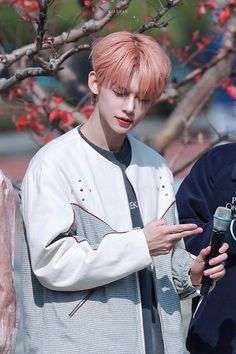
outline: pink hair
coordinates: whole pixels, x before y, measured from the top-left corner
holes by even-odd
[[[93,68],[97,76],[98,85],[103,85],[106,87],[110,87],[114,85],[124,91],[128,91],[134,71],[137,71],[139,76],[139,95],[140,99],[149,99],[154,102],[158,99],[164,90],[170,74],[171,67],[170,60],[154,39],[152,37],[142,34],[133,34],[126,31],[123,31],[110,34],[96,42],[93,46],[91,55]]]

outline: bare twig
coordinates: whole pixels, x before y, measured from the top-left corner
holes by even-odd
[[[43,61],[41,57],[36,57],[36,59],[41,66],[42,67],[28,67],[24,69],[19,70],[13,75],[7,79],[0,79],[0,92],[10,88],[15,84],[25,79],[25,78],[43,76],[53,76],[59,70],[64,69],[60,66],[66,59],[75,54],[79,52],[84,50],[88,50],[91,46],[84,44],[86,45],[81,45],[73,48],[64,53],[57,59],[51,58],[49,62]]]
[[[105,12],[103,17],[98,20],[91,19],[85,23],[81,26],[73,29],[68,32],[65,32],[60,35],[53,38],[53,45],[56,47],[67,43],[76,42],[80,39],[87,36],[92,33],[98,31],[102,28],[113,18],[117,16],[129,6],[131,0],[120,0],[114,8]],[[27,45],[17,49],[8,54],[0,55],[0,63],[7,67],[24,56],[32,56],[32,51],[34,52],[35,48],[35,44],[33,43],[28,45]],[[43,43],[41,49],[49,49],[52,45],[48,43]]]
[[[51,1],[52,0],[38,0],[39,8],[39,13],[38,24],[36,40],[36,46],[37,50],[40,50],[42,48],[45,32],[46,32],[45,27],[46,22],[47,18],[47,14],[48,6],[50,5]]]
[[[159,11],[157,16],[153,17],[153,19],[140,27],[136,32],[140,33],[144,33],[144,32],[153,28],[162,28],[167,26],[170,20],[171,22],[172,18],[167,21],[165,21],[159,22],[162,17],[172,8],[182,3],[182,0],[169,0],[171,1],[167,1],[166,5],[162,7],[163,8]]]
[[[223,43],[218,55],[215,58],[215,65],[206,70],[199,81],[189,90],[181,102],[177,106],[169,117],[165,124],[152,139],[151,144],[158,151],[162,152],[171,140],[184,128],[190,125],[194,120],[215,89],[221,85],[230,75],[232,72],[233,56],[233,52],[235,48],[236,36],[236,15],[234,13],[228,23],[226,29]]]
[[[10,88],[12,86],[28,77],[45,76],[53,76],[58,70],[62,69],[61,66],[64,61],[81,51],[90,49],[89,44],[81,46],[76,46],[59,55],[55,48],[63,44],[74,42],[81,38],[99,30],[114,17],[118,15],[128,7],[131,1],[132,0],[120,0],[113,9],[104,10],[104,16],[97,20],[91,19],[79,27],[63,33],[60,36],[54,37],[47,41],[44,40],[45,32],[45,24],[47,16],[47,10],[50,0],[38,0],[40,10],[39,15],[36,40],[36,44],[31,44],[17,49],[9,54],[0,55],[0,63],[6,67],[10,66],[21,58],[27,56],[37,63],[38,67],[27,67],[16,71],[10,78],[0,80],[0,92]],[[159,22],[162,16],[173,7],[178,5],[183,0],[174,0],[172,1],[168,1],[165,7],[163,7],[153,19],[153,20],[143,26],[139,29],[139,32],[143,32],[154,27],[162,27],[167,25],[167,22]],[[51,49],[51,53],[48,58],[43,57],[38,54],[42,51],[42,50]]]

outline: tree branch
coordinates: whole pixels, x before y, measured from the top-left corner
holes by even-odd
[[[36,46],[37,50],[40,50],[42,48],[44,36],[46,31],[45,29],[45,25],[47,18],[47,11],[50,0],[38,0],[39,8],[39,15],[37,32],[36,41]]]
[[[62,33],[60,36],[50,38],[46,41],[44,37],[45,35],[45,23],[47,16],[47,11],[50,0],[38,0],[40,10],[39,15],[36,42],[26,46],[19,48],[8,54],[0,55],[0,62],[6,67],[10,66],[21,58],[27,56],[37,63],[38,67],[30,67],[18,70],[9,78],[0,80],[0,92],[9,88],[13,85],[23,80],[28,77],[45,76],[53,76],[57,71],[61,69],[60,67],[63,62],[80,51],[90,49],[90,45],[78,46],[71,48],[60,56],[59,55],[55,48],[60,45],[74,42],[81,38],[99,30],[108,22],[127,8],[132,0],[120,0],[113,9],[104,10],[104,17],[97,19],[90,19],[81,26],[73,29],[71,31]],[[175,0],[171,1],[168,1],[165,7],[163,7],[153,19],[153,20],[143,26],[139,30],[140,33],[154,27],[162,27],[167,25],[167,22],[162,22],[158,23],[162,16],[173,7],[178,5],[183,0]],[[49,49],[53,49],[53,53],[49,54],[49,57],[45,59],[41,56],[37,55],[43,50]]]
[[[170,9],[182,3],[182,0],[169,0],[171,1],[167,1],[166,6],[162,7],[162,8],[158,13],[158,15],[153,18],[153,19],[140,27],[136,32],[140,33],[144,33],[144,32],[153,28],[162,28],[168,26],[168,24],[171,19],[167,20],[169,21],[165,21],[158,23],[158,22]]]
[[[78,41],[79,39],[87,36],[92,33],[96,32],[105,26],[109,21],[127,8],[132,0],[121,0],[115,7],[105,13],[103,18],[96,20],[92,19],[86,22],[82,25],[67,32],[65,32],[58,36],[54,37],[53,41],[53,45],[56,47],[64,44]],[[17,49],[11,52],[10,54],[0,55],[0,63],[7,67],[24,56],[32,56],[35,50],[35,45],[36,44],[32,43]],[[47,49],[51,48],[51,44],[47,43],[43,43],[41,49]]]
[[[59,58],[51,58],[49,62],[44,61],[42,58],[38,57],[35,58],[42,67],[28,67],[24,69],[19,70],[13,75],[7,79],[0,79],[0,92],[10,88],[10,87],[26,78],[32,77],[43,76],[51,76],[55,75],[58,70],[62,70],[61,64],[68,58],[73,55],[79,52],[90,49],[90,45],[87,44],[83,45],[77,46],[73,48],[62,54]]]
[[[188,127],[194,120],[206,102],[217,87],[229,77],[232,71],[233,59],[233,52],[235,47],[236,27],[236,17],[234,13],[227,26],[222,47],[219,52],[220,60],[212,67],[206,70],[202,77],[188,92],[169,117],[166,123],[151,140],[150,142],[153,147],[159,151],[162,152],[171,140],[184,128]]]

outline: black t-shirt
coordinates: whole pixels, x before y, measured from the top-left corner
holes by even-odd
[[[157,309],[153,273],[150,267],[148,267],[138,272],[142,309],[145,344],[146,354],[160,354],[164,353],[164,347],[163,342],[157,342],[160,336],[161,330],[159,315]],[[120,167],[122,172],[128,198],[133,228],[139,227],[143,229],[143,223],[137,199],[133,188],[125,172],[131,161],[132,153],[130,144],[128,139],[126,138],[120,151],[114,152],[105,150],[97,146],[88,140],[78,128],[80,136],[92,147],[99,153],[113,163]]]

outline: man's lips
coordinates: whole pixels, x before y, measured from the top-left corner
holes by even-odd
[[[131,124],[133,122],[130,118],[124,117],[115,116],[117,117],[115,118],[119,120],[119,121]]]
[[[129,118],[125,117],[116,116],[116,118],[122,120],[130,122],[131,122],[133,121]]]
[[[118,121],[119,125],[124,126],[122,127],[127,127],[131,125],[132,124],[132,120],[131,120],[128,118],[124,117],[120,117],[116,116],[116,118]]]

